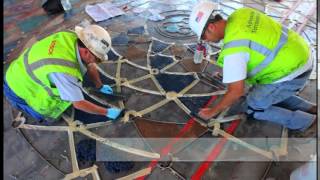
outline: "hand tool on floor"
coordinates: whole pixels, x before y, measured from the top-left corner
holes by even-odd
[[[124,100],[124,102],[127,98],[127,96],[123,94],[118,92],[114,92],[111,94],[106,94],[99,91],[99,89],[93,88],[88,88],[88,92],[94,94],[98,94],[98,95],[103,97],[110,101],[117,101]]]
[[[208,81],[209,82],[213,85],[219,88],[220,89],[225,89],[225,84],[224,86],[220,80],[220,76],[219,78],[218,76],[219,80],[212,77],[206,73],[197,73],[199,77],[203,79],[204,80]]]

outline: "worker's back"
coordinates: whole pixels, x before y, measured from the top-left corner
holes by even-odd
[[[237,10],[228,18],[224,38],[224,46],[218,60],[218,64],[223,65],[224,56],[240,52],[245,52],[249,53],[250,57],[247,67],[249,74],[254,69],[271,54],[272,58],[268,65],[247,79],[248,82],[254,84],[258,83],[261,84],[266,84],[271,83],[289,74],[305,64],[309,57],[309,47],[302,37],[292,30],[288,30],[270,17],[256,10],[249,8],[242,8]],[[278,50],[277,53],[272,52]]]
[[[68,32],[60,32],[49,36],[35,43],[32,47],[27,49],[15,60],[11,63],[6,73],[6,81],[11,90],[19,97],[26,101],[27,104],[35,110],[46,117],[57,118],[71,103],[66,101],[62,101],[59,96],[59,93],[56,87],[52,86],[48,78],[49,73],[57,72],[69,74],[81,80],[82,78],[76,56],[76,45],[77,37],[74,33]]]

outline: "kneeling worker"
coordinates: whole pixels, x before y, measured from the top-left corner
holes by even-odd
[[[213,117],[223,110],[235,103],[239,98],[245,94],[245,82],[252,85],[252,89],[248,93],[246,97],[247,108],[245,112],[256,119],[270,121],[280,124],[290,129],[303,132],[311,127],[316,127],[316,115],[317,109],[315,105],[296,95],[298,91],[303,88],[312,70],[313,65],[313,61],[310,54],[310,49],[308,45],[300,35],[277,22],[263,13],[251,8],[242,8],[235,10],[225,21],[220,14],[216,3],[206,1],[202,1],[194,7],[189,20],[191,29],[196,33],[200,40],[212,42],[218,42],[223,39],[224,44],[218,57],[217,64],[223,68],[223,82],[228,84],[227,92],[219,103],[213,107],[203,109],[198,113],[202,118],[207,119]]]
[[[103,108],[84,99],[81,88],[81,84],[84,74],[87,72],[90,78],[101,92],[107,94],[114,93],[109,85],[103,85],[99,76],[96,65],[98,63],[108,59],[107,54],[111,47],[111,40],[107,31],[101,27],[96,25],[90,25],[84,28],[76,26],[75,33],[70,31],[55,33],[37,42],[27,49],[15,60],[10,64],[5,74],[4,89],[4,93],[10,103],[15,107],[30,115],[37,120],[58,120],[64,111],[72,104],[74,108],[90,113],[99,115],[103,115],[111,119],[117,119],[121,111],[119,108]]]

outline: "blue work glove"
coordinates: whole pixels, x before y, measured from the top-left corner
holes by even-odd
[[[112,88],[108,85],[104,85],[98,90],[101,92],[105,94],[113,94],[113,92]]]
[[[115,119],[120,115],[121,111],[121,109],[115,108],[109,108],[108,107],[106,116],[109,118],[114,120]]]

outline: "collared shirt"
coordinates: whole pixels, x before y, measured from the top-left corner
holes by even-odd
[[[84,76],[84,75],[87,71],[87,69],[85,65],[83,63],[81,59],[81,56],[80,56],[78,44],[76,46],[76,54],[78,62],[80,66],[80,70],[82,75]]]
[[[223,76],[223,83],[231,83],[246,79],[247,75],[247,64],[249,60],[249,55],[248,53],[240,52],[242,53],[231,54],[233,55],[228,55],[224,57]]]
[[[249,55],[248,53],[240,52],[242,53],[238,53],[230,55],[224,57],[223,76],[223,83],[231,83],[246,79],[247,77],[247,64],[249,60]],[[314,63],[314,61],[311,54],[310,57],[305,65],[299,68],[293,72],[286,76],[272,83],[273,84],[292,80],[305,72],[311,69]]]

